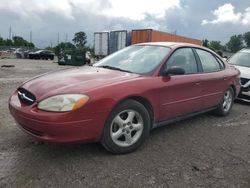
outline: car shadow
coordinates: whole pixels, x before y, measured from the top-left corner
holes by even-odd
[[[236,103],[248,106],[250,105],[250,102],[245,101],[237,99],[235,101]]]

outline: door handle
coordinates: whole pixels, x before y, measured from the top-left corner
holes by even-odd
[[[197,86],[201,84],[201,82],[196,82],[195,85]]]
[[[223,80],[226,81],[227,79],[227,77],[225,76],[223,76]]]

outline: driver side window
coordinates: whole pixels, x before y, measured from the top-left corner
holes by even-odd
[[[182,49],[178,49],[175,51],[167,62],[166,67],[167,65],[167,69],[171,68],[176,66],[184,69],[185,70],[185,74],[190,74],[197,73],[198,71],[196,60],[193,52],[191,48],[180,48]]]

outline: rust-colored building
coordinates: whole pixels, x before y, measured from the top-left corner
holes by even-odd
[[[132,30],[131,43],[134,44],[148,42],[181,42],[190,43],[198,45],[202,45],[202,41],[201,40],[189,38],[172,34],[155,30],[151,29],[141,29],[139,30]]]

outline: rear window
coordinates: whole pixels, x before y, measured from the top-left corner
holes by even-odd
[[[211,53],[204,50],[196,49],[196,51],[200,59],[202,65],[203,71],[204,72],[213,72],[220,71],[221,69],[221,67],[219,63],[216,59]]]
[[[223,70],[225,68],[225,64],[224,63],[221,59],[216,56],[215,56],[221,67]]]

